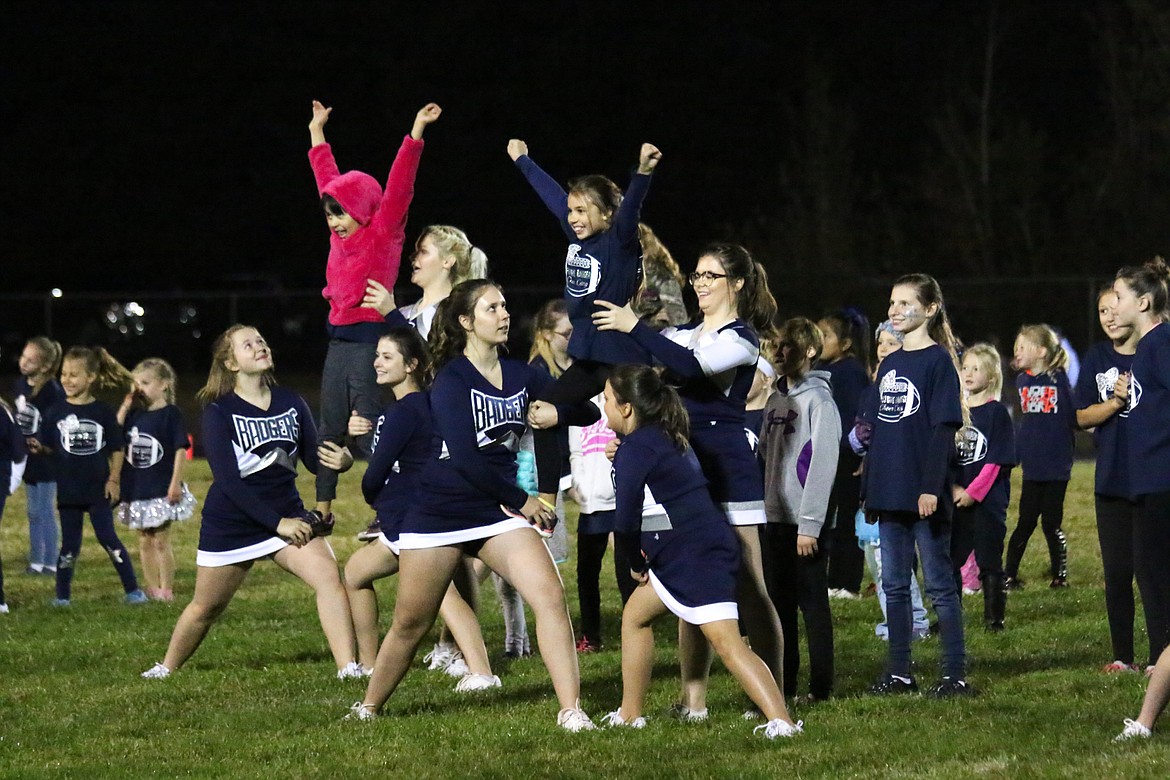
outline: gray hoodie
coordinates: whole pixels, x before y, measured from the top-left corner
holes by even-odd
[[[777,380],[776,389],[767,403],[760,437],[759,450],[764,460],[765,484],[765,508],[768,521],[796,525],[800,535],[820,537],[832,488],[835,481],[841,435],[840,417],[832,395],[830,375],[826,370],[812,370],[793,387],[786,387],[787,380],[784,376]]]

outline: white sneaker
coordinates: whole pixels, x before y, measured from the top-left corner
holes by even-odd
[[[803,733],[803,721],[799,721],[794,724],[789,723],[780,719],[775,719],[753,729],[753,733],[763,730],[765,738],[772,740],[778,737],[793,737]]]
[[[8,605],[5,603],[0,603],[0,614],[9,614],[10,610]]]
[[[153,665],[150,669],[140,674],[143,679],[165,679],[171,674],[171,670],[162,663],[158,662]]]
[[[763,719],[763,715],[761,711],[754,707],[750,707],[744,711],[741,718],[746,721],[758,721]]]
[[[361,664],[356,661],[350,661],[343,669],[338,670],[336,675],[338,680],[357,679],[364,678],[370,675]]]
[[[377,715],[372,706],[359,701],[354,703],[351,707],[349,713],[342,719],[347,720],[367,721],[375,719]]]
[[[1114,738],[1113,742],[1122,742],[1134,739],[1149,739],[1152,735],[1151,730],[1139,722],[1131,719],[1124,719],[1125,726],[1122,732],[1118,736]]]
[[[577,706],[577,707],[563,709],[558,713],[557,720],[557,725],[569,732],[575,733],[583,731],[594,730],[597,728],[587,714]]]
[[[428,663],[428,670],[435,671],[445,670],[450,664],[454,658],[456,651],[453,646],[442,644],[436,644],[430,652],[423,659],[424,663]]]
[[[450,663],[445,667],[444,672],[451,677],[460,678],[464,678],[470,674],[470,670],[460,651],[456,650]]]
[[[627,721],[620,715],[620,708],[605,715],[602,719],[603,726],[608,727],[626,727],[636,729],[643,729],[646,725],[646,718],[642,716],[637,717],[631,721]]]
[[[705,722],[708,718],[708,709],[704,708],[700,710],[693,710],[680,703],[674,703],[667,712],[669,716],[683,723],[698,723]]]
[[[492,675],[469,674],[460,679],[454,689],[457,692],[464,693],[473,692],[502,687],[502,684],[499,677]]]

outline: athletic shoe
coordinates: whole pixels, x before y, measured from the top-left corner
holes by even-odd
[[[1114,738],[1113,742],[1123,742],[1135,739],[1149,739],[1152,735],[1151,730],[1142,724],[1134,720],[1128,719],[1124,719],[1124,730]]]
[[[852,600],[856,600],[861,598],[859,594],[845,589],[830,589],[829,596],[831,599]]]
[[[58,607],[71,607],[71,600],[67,598],[65,599],[56,598],[51,601],[51,606]]]
[[[966,596],[971,596],[979,594],[981,590],[977,588],[971,588],[964,586],[962,589],[962,594]]]
[[[171,674],[171,670],[162,663],[159,662],[154,664],[151,668],[141,674],[141,677],[145,679],[165,679]]]
[[[1066,577],[1062,576],[1057,576],[1052,579],[1050,583],[1050,588],[1053,589],[1068,588],[1069,584]]]
[[[1024,581],[1012,576],[1005,576],[1004,581],[1004,587],[1005,591],[1011,591],[1022,590],[1025,585]]]
[[[583,731],[594,730],[597,728],[587,714],[578,707],[561,709],[557,717],[557,725],[569,732],[576,733]]]
[[[139,605],[148,603],[150,599],[148,597],[141,589],[137,589],[124,595],[124,603],[131,605]]]
[[[668,716],[684,723],[698,723],[705,722],[708,718],[708,711],[706,708],[699,710],[693,710],[680,703],[674,703],[668,711]]]
[[[489,689],[503,687],[499,677],[492,675],[468,674],[461,679],[453,689],[457,692],[464,693],[475,692]]]
[[[1136,672],[1140,669],[1134,664],[1127,664],[1119,660],[1116,660],[1102,667],[1101,671],[1105,673],[1117,673]]]
[[[602,719],[603,726],[607,727],[626,727],[634,729],[643,729],[646,725],[646,718],[642,716],[637,717],[631,721],[627,721],[620,715],[620,708],[605,715]]]
[[[918,693],[918,687],[913,677],[905,677],[889,674],[885,674],[872,684],[868,690],[869,695],[881,695],[914,694]]]
[[[0,603],[0,614],[9,614],[10,610],[6,603]]]
[[[337,671],[336,675],[338,680],[359,679],[369,676],[363,666],[356,661],[351,661],[342,668]]]
[[[950,698],[964,696],[971,696],[975,695],[975,689],[962,678],[948,676],[944,676],[926,692],[932,698]]]
[[[358,701],[352,705],[349,712],[342,720],[370,721],[376,718],[377,714],[374,710],[372,705],[368,705]]]
[[[39,565],[29,564],[24,571],[24,574],[32,576],[38,576],[44,574],[44,570],[42,566],[38,564]]]
[[[583,636],[578,640],[576,647],[576,652],[579,654],[589,654],[597,652],[601,649],[600,643],[594,645],[587,637]]]
[[[761,711],[754,707],[750,707],[742,713],[742,719],[746,721],[758,721],[763,719],[763,715]]]
[[[803,733],[803,721],[792,723],[779,719],[774,719],[753,729],[753,734],[762,730],[766,739],[773,740],[779,737],[787,738],[796,736]]]
[[[470,669],[463,657],[461,651],[455,651],[453,660],[443,671],[449,676],[461,679],[470,674]]]
[[[424,663],[428,663],[428,670],[435,671],[441,671],[446,669],[451,663],[454,658],[456,651],[453,646],[441,644],[436,644],[430,652],[423,659]]]
[[[1152,678],[1156,666],[1152,664],[1145,667],[1144,672],[1146,678]]]
[[[376,517],[368,527],[358,533],[355,537],[360,541],[365,542],[372,541],[378,538],[381,532],[380,522]]]

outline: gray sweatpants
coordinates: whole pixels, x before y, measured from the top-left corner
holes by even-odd
[[[349,440],[347,432],[349,418],[352,411],[375,422],[381,410],[381,391],[377,386],[373,363],[376,352],[376,344],[348,342],[335,339],[330,341],[327,351],[321,385],[321,405],[318,423],[318,439],[341,443]],[[316,501],[331,501],[336,498],[338,473],[321,466],[316,477]],[[369,455],[372,443],[372,432],[351,442],[351,451],[355,457]]]

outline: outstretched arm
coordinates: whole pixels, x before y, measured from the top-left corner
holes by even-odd
[[[309,154],[310,162],[320,196],[327,184],[340,175],[340,171],[332,154],[330,146],[325,140],[323,129],[332,110],[323,106],[319,101],[314,100],[312,104],[313,116],[309,124],[311,143]]]
[[[567,218],[568,213],[567,194],[560,185],[538,166],[528,155],[528,145],[520,139],[510,139],[507,146],[507,153],[516,165],[550,212],[557,218],[567,238],[573,241],[575,237],[568,225]]]
[[[649,188],[650,178],[660,161],[663,153],[653,144],[644,143],[640,151],[637,171],[625,193],[614,220],[614,228],[620,241],[627,244],[638,241],[638,225],[641,219],[641,207]]]
[[[435,103],[429,103],[417,112],[411,135],[414,140],[421,140],[426,127],[433,122],[437,121],[442,112],[442,108]]]
[[[311,147],[315,147],[326,143],[323,129],[333,108],[325,106],[315,99],[312,103],[312,118],[308,126],[310,131],[311,141]]]

